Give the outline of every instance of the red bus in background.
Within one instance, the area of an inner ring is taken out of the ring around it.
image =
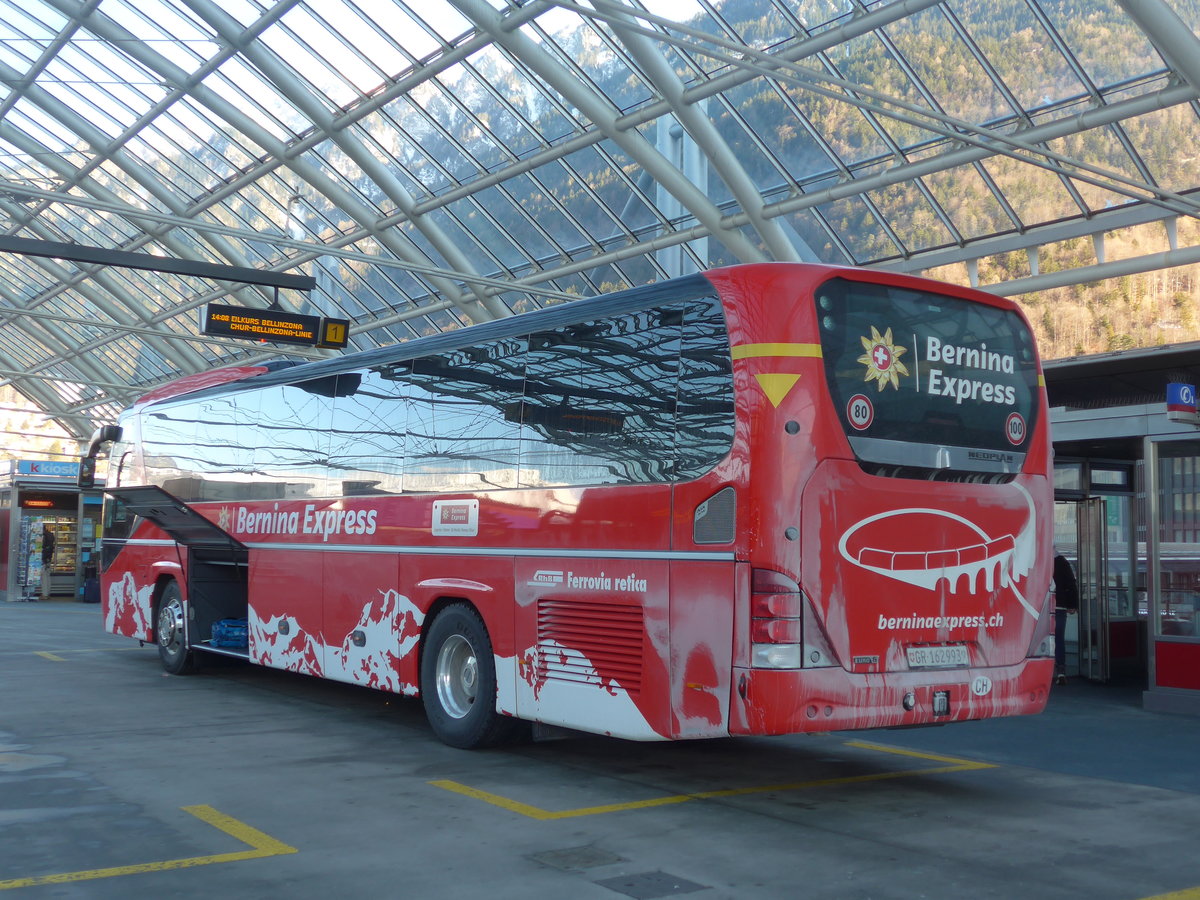
[[[474,747],[500,743],[530,721],[642,741],[924,725],[1041,711],[1052,669],[1050,438],[1044,386],[1032,334],[1019,308],[1006,299],[913,277],[819,265],[767,264],[727,268],[567,304],[376,350],[311,363],[225,369],[187,378],[149,394],[99,434],[91,452],[110,439],[101,594],[107,630],[157,644],[166,671],[181,674],[208,653],[421,698],[435,734],[451,746]]]

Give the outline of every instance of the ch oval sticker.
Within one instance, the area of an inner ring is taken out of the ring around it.
[[[989,677],[982,675],[978,675],[972,682],[971,688],[972,692],[975,696],[982,697],[987,696],[991,691],[993,686],[992,681]]]

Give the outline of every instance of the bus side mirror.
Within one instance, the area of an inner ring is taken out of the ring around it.
[[[123,430],[120,425],[111,424],[101,426],[95,430],[92,437],[90,447],[87,455],[92,458],[96,456],[99,450],[100,444],[119,441],[122,435]]]
[[[102,444],[119,441],[122,435],[122,428],[118,425],[103,425],[96,429],[92,436],[91,442],[87,452],[80,460],[78,478],[78,485],[81,490],[94,488],[95,477],[96,458]]]

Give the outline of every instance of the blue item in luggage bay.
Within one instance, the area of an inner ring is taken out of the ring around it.
[[[215,647],[234,648],[248,648],[248,622],[246,618],[236,619],[229,618],[216,621],[212,627],[212,634],[211,645]]]

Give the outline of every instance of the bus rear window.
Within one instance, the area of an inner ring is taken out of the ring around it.
[[[827,382],[838,415],[860,464],[875,469],[896,469],[896,474],[969,473],[1016,474],[1023,462],[1037,414],[1037,370],[1033,339],[1023,320],[1013,311],[957,298],[896,287],[834,279],[820,286],[815,296]]]

